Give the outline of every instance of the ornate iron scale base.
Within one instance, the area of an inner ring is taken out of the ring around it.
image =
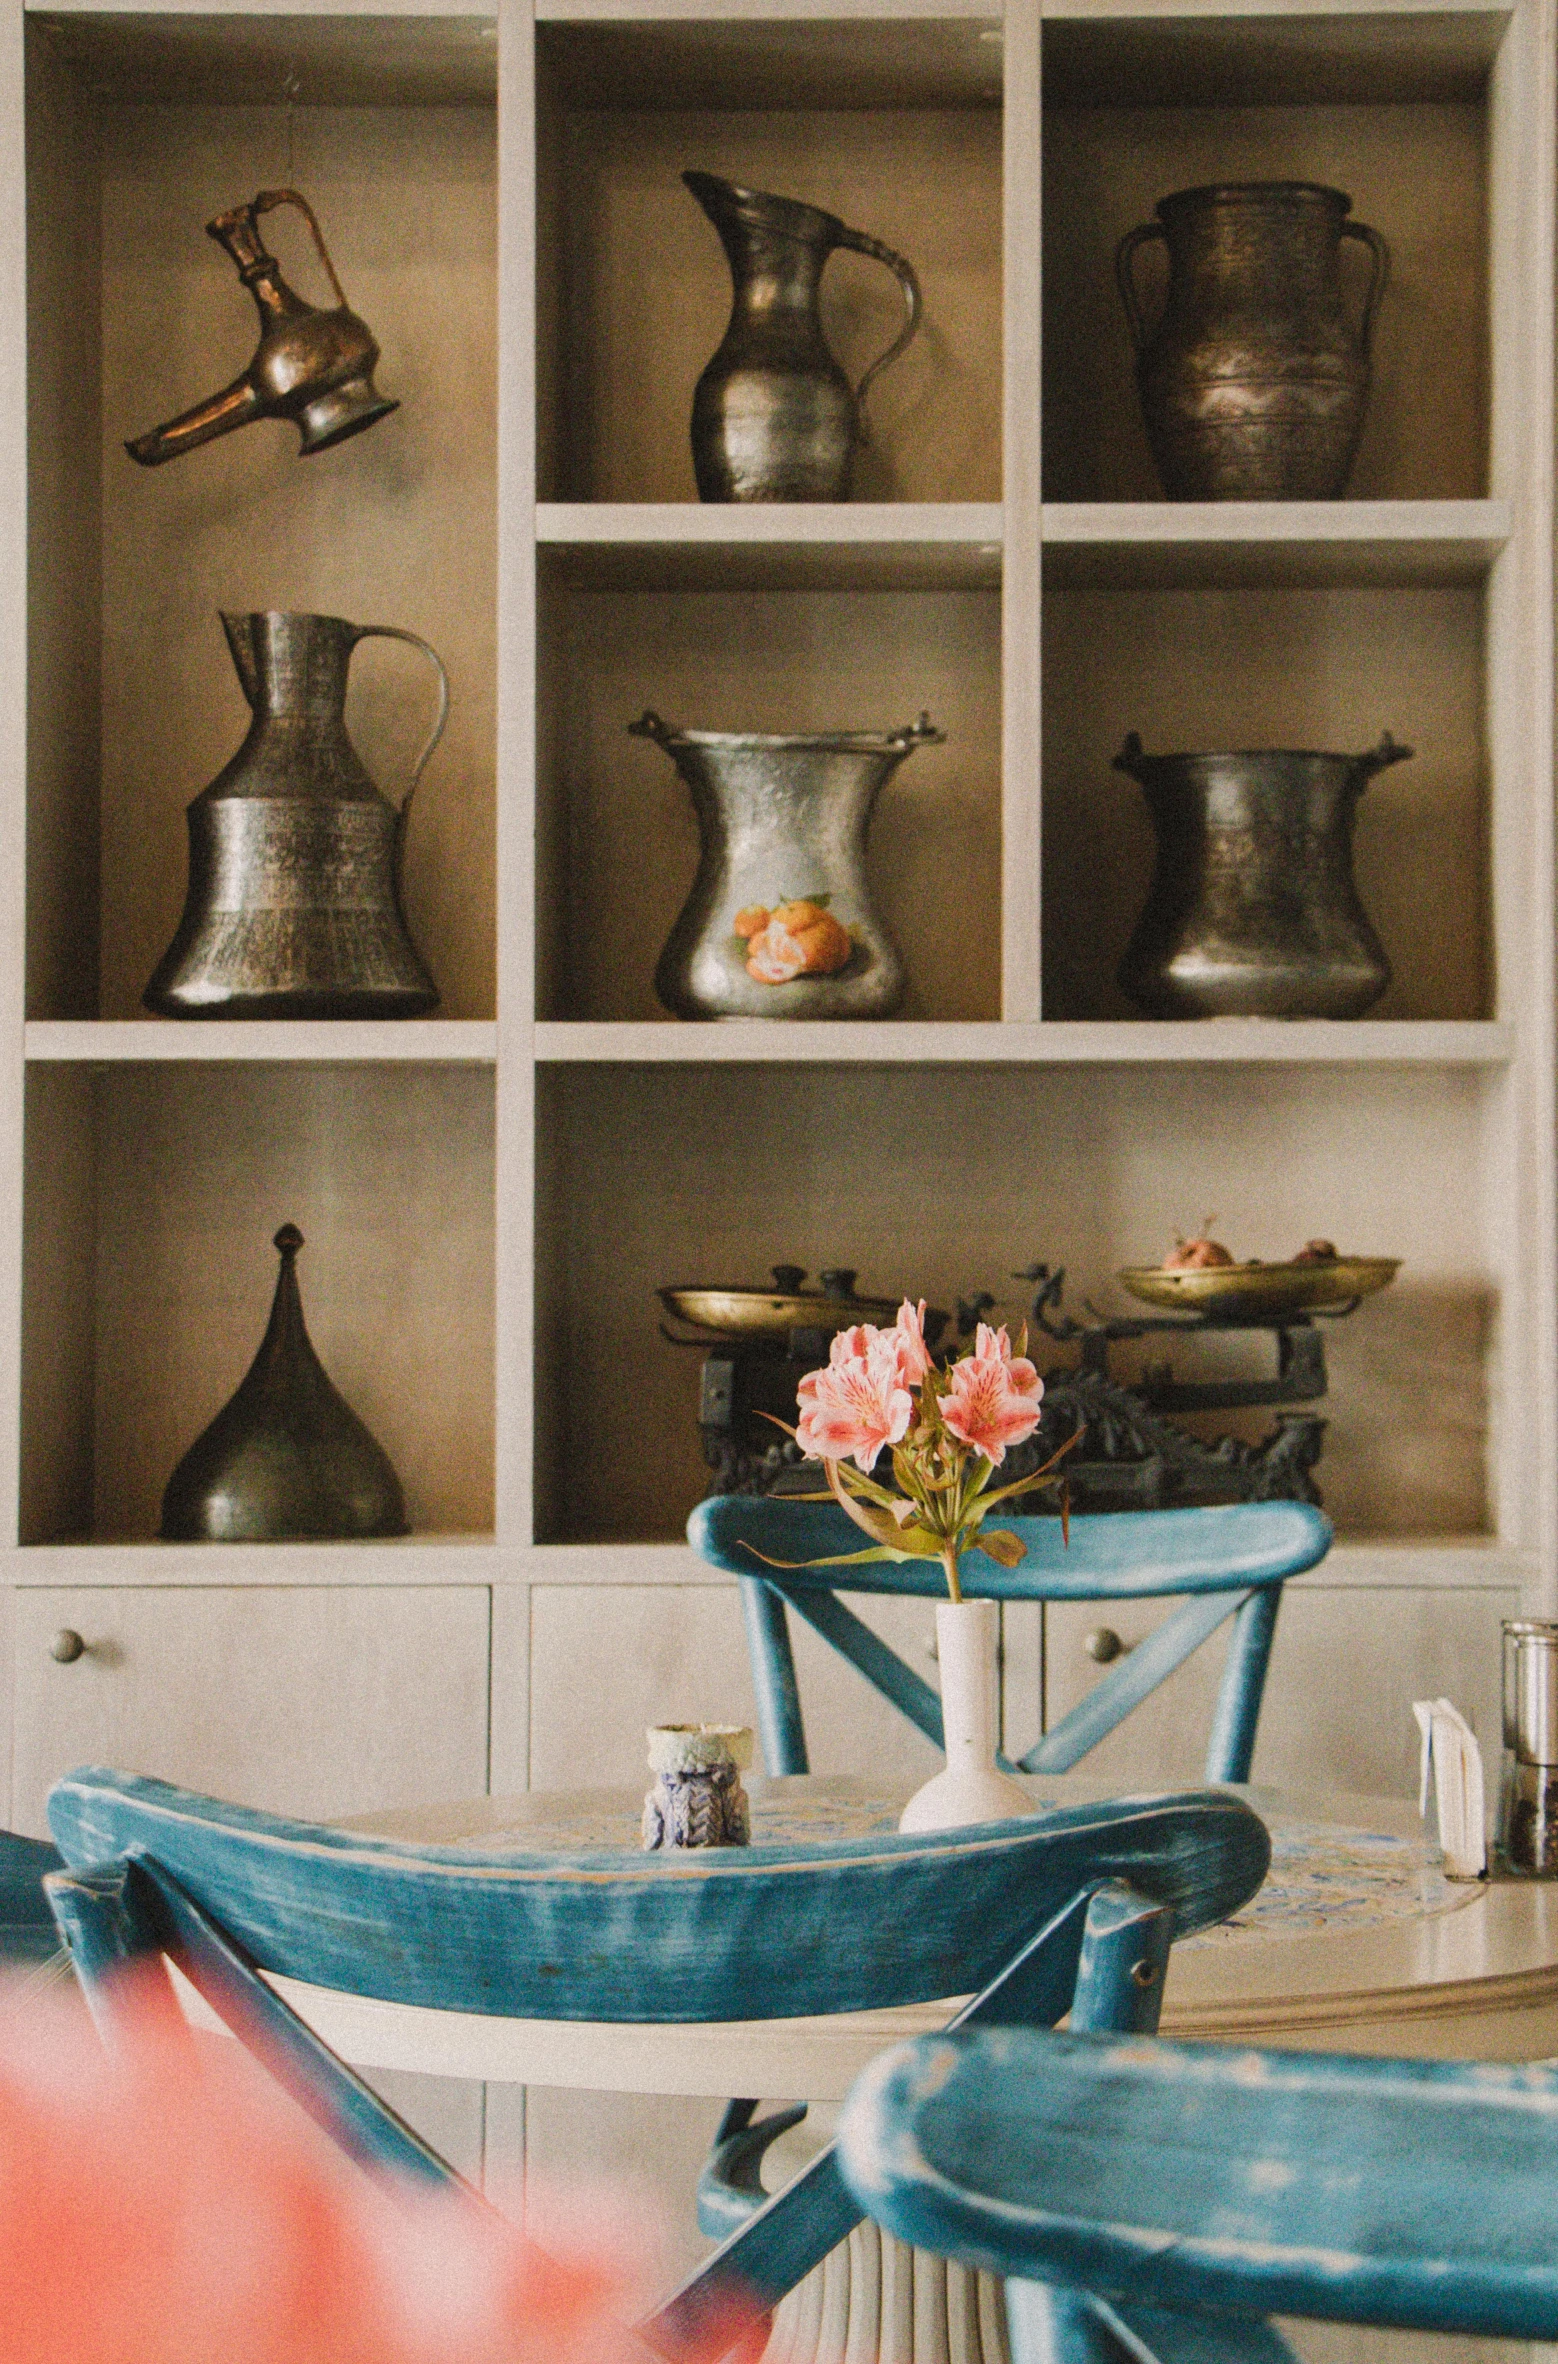
[[[1061,1309],[1065,1271],[1035,1263],[1016,1276],[1035,1284],[1030,1319],[1030,1353],[1045,1336],[1076,1351],[1077,1361],[1046,1370],[1043,1417],[1033,1439],[1009,1452],[1002,1478],[1034,1473],[1080,1427],[1086,1436],[1066,1462],[1072,1507],[1096,1510],[1284,1499],[1321,1502],[1314,1478],[1327,1422],[1312,1412],[1281,1409],[1266,1437],[1254,1444],[1229,1436],[1208,1444],[1178,1424],[1173,1415],[1312,1404],[1328,1392],[1323,1338],[1311,1315],[1253,1321],[1195,1314],[1076,1320]],[[798,1380],[827,1359],[831,1330],[802,1327],[781,1338],[676,1340],[705,1348],[698,1424],[712,1493],[779,1493],[815,1491],[819,1474],[764,1414],[794,1422]],[[1177,1380],[1167,1359],[1130,1383],[1111,1374],[1110,1351],[1120,1343],[1154,1337],[1271,1336],[1277,1369],[1267,1379]],[[996,1302],[984,1293],[958,1304],[958,1330],[965,1337]],[[1057,1497],[1047,1490],[1020,1507],[1057,1509]]]

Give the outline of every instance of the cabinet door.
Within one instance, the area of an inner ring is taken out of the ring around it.
[[[47,1790],[71,1766],[95,1762],[152,1774],[234,1800],[300,1816],[320,1818],[483,1793],[486,1783],[489,1596],[485,1587],[22,1589],[15,1597],[14,1819],[19,1830],[43,1834]],[[72,1664],[56,1661],[50,1648],[61,1629],[78,1633],[87,1648]]]
[[[1268,1676],[1252,1774],[1253,1779],[1296,1789],[1415,1795],[1419,1744],[1412,1700],[1447,1695],[1470,1717],[1494,1783],[1499,1746],[1500,1620],[1519,1612],[1516,1593],[1491,1589],[1353,1588],[1298,1582],[1285,1589]],[[1225,1643],[1217,1634],[1077,1769],[1130,1785],[1199,1782]],[[1107,1670],[1089,1657],[1084,1637],[1107,1627],[1127,1646],[1141,1639],[1166,1614],[1162,1602],[1057,1605],[1046,1612],[1047,1722],[1052,1726]]]

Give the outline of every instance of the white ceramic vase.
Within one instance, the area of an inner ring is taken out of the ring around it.
[[[996,1769],[998,1603],[987,1599],[939,1602],[935,1611],[947,1767],[915,1793],[901,1815],[899,1829],[910,1832],[952,1828],[1033,1812],[1035,1802],[1016,1781]]]

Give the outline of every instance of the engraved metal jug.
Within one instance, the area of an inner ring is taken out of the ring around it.
[[[161,426],[126,443],[126,451],[143,466],[156,466],[263,417],[289,418],[300,428],[301,458],[353,437],[400,406],[378,392],[372,380],[380,350],[366,323],[350,310],[312,209],[299,191],[265,190],[207,223],[207,234],[225,248],[255,300],[260,320],[260,340],[250,364],[232,383]],[[258,217],[284,203],[302,211],[337,299],[337,309],[319,309],[294,292],[260,239]]]
[[[1217,185],[1180,191],[1159,201],[1156,221],[1131,230],[1116,249],[1117,280],[1132,339],[1149,447],[1169,499],[1335,499],[1343,493],[1361,434],[1369,386],[1373,324],[1389,271],[1389,249],[1378,230],[1347,219],[1352,200],[1339,190],[1301,181]],[[1134,274],[1137,249],[1156,238],[1167,245],[1169,273],[1166,308],[1149,331]],[[1341,275],[1342,240],[1358,240],[1370,249],[1373,266],[1358,328],[1348,317]]]
[[[230,1541],[341,1539],[403,1535],[408,1529],[400,1483],[387,1455],[329,1380],[308,1337],[294,1265],[305,1240],[296,1225],[287,1223],[274,1236],[280,1264],[268,1325],[254,1362],[236,1392],[184,1455],[165,1488],[159,1533],[165,1540]]]
[[[865,871],[866,834],[872,810],[883,786],[913,749],[945,738],[923,713],[917,722],[891,734],[848,732],[778,735],[676,730],[650,710],[628,730],[654,741],[671,757],[692,795],[700,830],[701,858],[691,891],[657,964],[654,987],[662,1003],[678,1017],[872,1018],[890,1016],[903,998],[906,979],[901,957],[869,900]]]
[[[681,178],[718,230],[733,277],[733,310],[722,342],[698,379],[690,434],[699,496],[705,502],[839,501],[848,498],[855,452],[865,437],[863,405],[870,382],[905,350],[919,324],[921,297],[916,274],[907,260],[882,243],[811,204],[734,185],[707,172],[686,171]],[[819,287],[828,256],[842,246],[883,262],[898,278],[907,312],[903,329],[853,389],[823,335]]]
[[[1294,750],[1146,755],[1133,731],[1113,763],[1145,791],[1157,838],[1157,859],[1149,896],[1119,969],[1119,983],[1149,1014],[1158,1017],[1246,1016],[1347,1018],[1362,1015],[1390,983],[1390,964],[1357,895],[1352,868],[1353,825],[1359,798],[1371,777],[1413,753],[1384,734],[1376,748],[1359,756]]]
[[[437,1005],[438,992],[412,941],[400,905],[400,869],[412,793],[444,729],[449,707],[448,677],[435,651],[414,632],[305,613],[261,612],[220,617],[254,719],[241,749],[188,809],[189,879],[184,918],[142,997],[149,1009],[173,1017],[388,1017],[421,1015]],[[350,653],[369,636],[404,641],[424,654],[438,677],[438,712],[398,810],[377,789],[347,735],[344,711]]]

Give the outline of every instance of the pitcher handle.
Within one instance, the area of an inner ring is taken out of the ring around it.
[[[908,261],[884,243],[841,222],[837,224],[836,243],[884,263],[897,277],[904,300],[906,316],[904,326],[890,345],[868,366],[855,390],[859,438],[863,443],[870,439],[864,415],[865,396],[872,381],[902,353],[914,337],[920,323],[922,308],[921,290],[916,273]]]
[[[256,217],[285,204],[290,204],[302,213],[309,227],[321,261],[342,310],[349,309],[347,301],[316,218],[308,201],[298,190],[288,188],[260,191],[252,202],[251,212]]]
[[[1369,247],[1372,257],[1371,280],[1364,304],[1360,335],[1361,350],[1366,360],[1370,358],[1373,327],[1378,305],[1388,283],[1391,264],[1390,250],[1384,236],[1370,225],[1346,220],[1341,227],[1341,236],[1353,238]]]
[[[385,626],[360,626],[355,628],[356,641],[369,637],[391,638],[411,645],[425,655],[434,668],[438,678],[439,692],[438,709],[432,730],[413,765],[409,782],[399,808],[399,836],[403,839],[413,795],[424,770],[443,734],[448,718],[450,703],[449,681],[443,662],[431,645],[415,633],[402,628]]]
[[[1153,239],[1166,239],[1166,231],[1160,221],[1138,225],[1121,238],[1115,252],[1115,274],[1134,354],[1140,357],[1146,341],[1145,324],[1134,275],[1134,256],[1144,243]]]

